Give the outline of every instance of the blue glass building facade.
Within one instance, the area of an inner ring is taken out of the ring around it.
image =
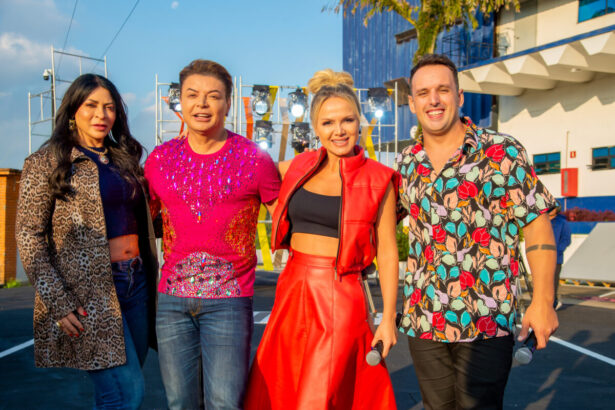
[[[353,75],[356,88],[382,87],[386,81],[402,77],[408,78],[414,54],[417,48],[417,40],[410,35],[400,35],[413,29],[409,22],[393,12],[377,14],[369,20],[367,28],[363,23],[366,10],[360,10],[354,15],[348,14],[343,20],[343,69]],[[479,26],[474,30],[466,30],[461,24],[446,32],[441,33],[437,40],[436,52],[448,54],[460,68],[471,63],[492,58],[494,54],[494,18],[478,16]],[[462,113],[471,117],[475,123],[486,127],[491,126],[493,97],[489,95],[466,93]],[[410,111],[407,103],[398,107],[398,140],[409,140],[411,127],[416,124],[416,118]],[[385,129],[382,134],[382,142],[390,141],[394,138],[393,129]],[[371,115],[366,114],[369,121]]]

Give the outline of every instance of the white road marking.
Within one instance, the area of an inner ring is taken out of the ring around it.
[[[554,336],[549,336],[549,342],[556,343],[575,351],[594,358],[604,362],[610,365],[615,366],[615,359],[610,358],[606,356],[594,352],[582,347],[576,345],[561,339]],[[517,328],[521,328],[521,326],[517,324]]]
[[[2,352],[0,352],[0,359],[11,354],[28,347],[32,345],[34,343],[33,339],[30,340],[14,347],[6,350]]]
[[[609,292],[608,292],[599,296],[600,298],[612,295],[615,295],[615,291],[611,291]]]
[[[615,360],[606,356],[576,345],[551,335],[549,341],[556,343],[585,355],[589,356],[608,364],[615,367]],[[32,339],[28,341],[1,352],[0,353],[0,359],[33,345],[34,341]],[[267,311],[255,311],[253,314],[254,317],[259,316],[263,317],[259,320],[254,323],[261,326],[267,324],[271,312]],[[374,324],[379,324],[381,320],[381,313],[377,313],[374,319]]]
[[[549,337],[549,341],[557,343],[583,354],[594,358],[604,362],[612,366],[615,366],[615,359],[610,358],[606,356],[594,352],[582,347],[573,344],[553,336]]]

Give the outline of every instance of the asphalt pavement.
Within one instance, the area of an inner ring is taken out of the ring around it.
[[[614,409],[615,394],[615,289],[571,286],[561,286],[560,291],[564,305],[558,312],[560,328],[546,350],[538,351],[529,365],[514,364],[506,390],[505,409]],[[0,289],[0,409],[87,409],[93,407],[93,388],[85,372],[69,369],[40,369],[33,367],[32,320],[33,290],[30,286],[11,289]],[[418,383],[415,376],[405,336],[401,335],[386,362],[391,375],[399,409],[423,409]],[[156,353],[150,349],[144,369],[146,386],[144,409],[166,409],[166,404]],[[254,312],[269,312],[273,304],[277,274],[270,272],[258,272],[255,287]],[[257,323],[252,342],[252,357],[255,352],[265,327]],[[379,290],[372,286],[377,307],[381,301]],[[259,319],[267,314],[259,314]]]

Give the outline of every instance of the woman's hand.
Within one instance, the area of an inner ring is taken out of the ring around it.
[[[83,325],[81,323],[78,319],[76,313],[81,316],[86,317],[87,313],[80,305],[75,311],[70,313],[66,316],[56,322],[56,325],[61,328],[62,331],[69,336],[78,337],[79,335],[79,331],[82,332],[84,331]]]
[[[189,133],[187,128],[182,130],[178,136],[174,137],[174,139],[183,140],[187,138],[188,138]]]
[[[375,347],[378,341],[382,341],[383,347],[382,358],[386,358],[388,355],[390,350],[397,342],[397,330],[394,319],[383,319],[375,333],[374,337],[371,344],[372,347]]]
[[[375,346],[378,341],[382,339],[383,347],[382,357],[386,357],[390,349],[397,341],[397,329],[395,324],[399,266],[398,261],[398,253],[395,232],[396,223],[395,208],[396,197],[393,184],[389,182],[386,192],[379,208],[379,213],[376,223],[377,257],[383,304],[383,318],[381,323],[377,329],[371,346]]]

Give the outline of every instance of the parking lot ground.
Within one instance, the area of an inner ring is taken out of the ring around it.
[[[560,327],[547,349],[537,352],[529,365],[514,364],[508,382],[505,399],[505,409],[612,409],[615,396],[615,297],[615,289],[564,285],[559,288],[564,307],[558,311]],[[33,364],[32,321],[33,289],[29,286],[11,289],[0,289],[0,409],[87,409],[93,407],[93,391],[88,376],[82,372],[70,369],[36,369]],[[422,409],[419,387],[413,369],[406,338],[401,333],[398,341],[386,362],[392,378],[399,409]],[[277,274],[272,272],[258,272],[255,287],[254,306],[256,323],[252,343],[252,357],[255,352],[265,327],[263,322],[273,305]],[[143,409],[165,409],[166,403],[156,353],[150,350],[144,369],[146,381],[146,396]],[[380,291],[372,286],[376,304],[380,305]]]

